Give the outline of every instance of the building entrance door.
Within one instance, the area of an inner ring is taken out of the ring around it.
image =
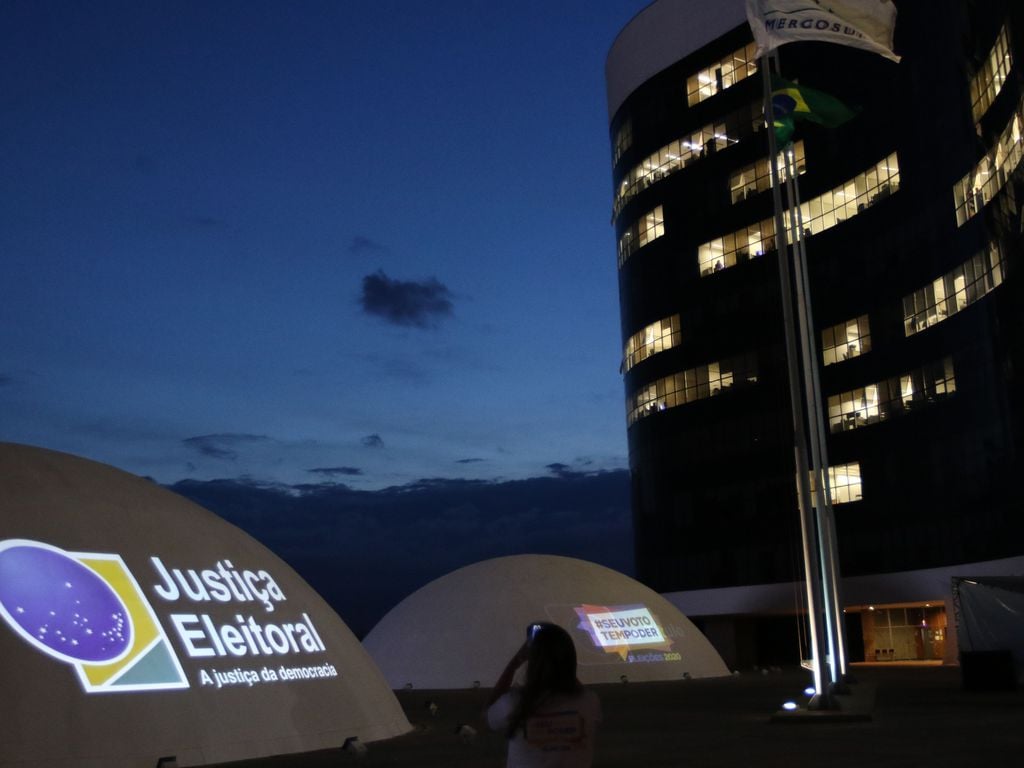
[[[885,662],[899,661],[942,660],[945,648],[947,619],[943,604],[924,603],[911,605],[887,606],[870,606],[860,609],[865,655],[865,660]]]

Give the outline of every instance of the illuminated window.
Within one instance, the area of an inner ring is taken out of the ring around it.
[[[732,174],[729,181],[732,204],[736,203],[771,188],[771,174],[769,158],[764,158],[747,166]],[[804,146],[802,141],[798,141],[793,146],[798,175],[806,174],[806,164],[804,154]],[[778,166],[781,179],[785,182],[786,176],[786,164],[784,156],[781,152],[778,157]]]
[[[668,409],[698,400],[714,397],[733,387],[752,384],[757,382],[756,363],[754,355],[745,355],[726,360],[711,363],[668,376],[646,385],[627,399],[627,425],[631,426],[640,419]]]
[[[622,155],[632,144],[632,127],[630,118],[626,118],[619,128],[616,134],[613,147],[613,167],[618,162]]]
[[[880,422],[951,395],[957,390],[951,357],[931,364],[910,373],[836,395],[828,397],[828,411],[830,430],[833,434]]]
[[[1009,45],[1007,29],[1004,25],[985,61],[970,82],[970,93],[972,105],[972,111],[975,122],[980,120],[996,98],[1008,76],[1013,64],[1011,52]]]
[[[819,233],[839,224],[863,211],[868,207],[883,200],[898,189],[900,184],[897,156],[893,153],[872,167],[845,183],[802,204],[800,210],[805,236]],[[703,244],[698,247],[698,263],[701,275],[705,276],[776,249],[774,218],[769,218],[741,230]],[[784,213],[784,219],[788,228],[790,213],[787,209]]]
[[[620,269],[624,263],[633,253],[652,241],[664,235],[664,219],[662,206],[659,205],[653,210],[644,215],[639,222],[630,227],[619,240],[618,249],[618,265]]]
[[[900,181],[897,155],[892,153],[873,167],[849,181],[801,205],[800,212],[805,235],[820,233],[856,215],[872,205],[885,199],[899,188]],[[790,226],[787,211],[786,216],[786,227]]]
[[[908,337],[940,322],[957,313],[982,298],[1002,283],[1004,267],[999,243],[991,242],[986,250],[974,255],[971,259],[924,287],[903,298],[904,334]]]
[[[862,500],[861,475],[859,463],[855,462],[846,464],[829,467],[829,479],[831,503],[835,505]]]
[[[822,345],[823,365],[825,366],[864,354],[870,351],[871,347],[869,324],[867,314],[822,330]]]
[[[1024,158],[1024,142],[1022,142],[1022,123],[1024,123],[1024,101],[1022,101],[994,146],[969,173],[954,185],[953,191],[957,225],[962,226],[988,204],[1005,185],[1008,178]]]
[[[624,370],[628,370],[638,363],[657,353],[676,346],[681,342],[680,321],[679,314],[657,321],[631,336],[625,347],[624,356]]]
[[[726,116],[718,122],[710,124],[664,146],[644,159],[624,176],[616,191],[612,212],[616,218],[626,203],[641,191],[705,156],[733,145],[763,128],[764,120],[759,102],[746,107]]]
[[[830,499],[833,505],[853,502],[862,500],[861,475],[859,462],[845,464],[828,467]],[[810,473],[810,489],[812,493],[812,504],[817,485],[815,473]]]
[[[756,43],[751,43],[718,62],[688,78],[687,87],[688,105],[692,106],[726,89],[757,72]]]
[[[698,246],[698,259],[701,275],[705,275],[719,271],[776,249],[775,232],[775,223],[773,217],[740,230]]]

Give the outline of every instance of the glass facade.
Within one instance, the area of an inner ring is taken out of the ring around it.
[[[647,213],[634,225],[629,228],[622,236],[619,241],[618,252],[618,263],[619,269],[631,255],[639,249],[665,234],[663,207],[658,205],[654,210]]]
[[[657,380],[643,387],[627,399],[627,422],[630,426],[640,419],[689,403],[719,395],[737,385],[744,386],[756,383],[757,379],[756,361],[750,354],[699,366]]]
[[[728,148],[753,135],[763,127],[763,119],[759,105],[754,105],[725,116],[719,121],[708,124],[661,147],[631,169],[618,184],[614,205],[614,217],[618,216],[625,204],[640,192],[680,171],[689,165],[717,152]]]
[[[680,318],[677,314],[653,323],[631,336],[626,345],[624,353],[624,370],[628,370],[638,363],[658,353],[677,346],[681,342]]]
[[[834,432],[850,430],[884,421],[895,416],[932,403],[956,392],[956,384],[952,360],[948,357],[942,361],[924,367],[909,373],[828,397],[828,414],[830,430]]]
[[[977,122],[982,118],[1000,92],[1013,66],[1013,62],[1006,25],[1001,28],[995,43],[978,72],[971,78],[970,91],[973,118]]]
[[[769,158],[766,157],[744,167],[730,175],[729,181],[731,200],[734,204],[770,189],[772,185]],[[806,173],[806,163],[804,153],[804,145],[802,141],[796,141],[793,146],[793,153],[798,176]],[[781,180],[786,180],[787,167],[784,155],[780,153],[777,160]]]
[[[613,165],[616,165],[624,153],[632,144],[632,124],[630,120],[626,118],[616,133],[613,145]]]
[[[782,77],[822,90],[857,108],[856,116],[836,128],[800,121],[794,134],[801,221],[813,315],[831,489],[843,576],[882,574],[1024,555],[1024,521],[1013,479],[1023,473],[1024,417],[1024,295],[1016,277],[1024,244],[1024,173],[1024,83],[1013,72],[1024,36],[1024,3],[899,2],[899,23],[920,33],[897,35],[901,64],[838,46],[788,45],[782,57]],[[715,79],[715,72],[753,42],[742,24],[716,39],[706,41],[636,85],[611,115],[610,143],[628,120],[633,144],[610,178],[616,214],[609,248],[618,246],[622,367],[638,579],[660,592],[670,592],[799,581],[800,537],[791,410],[767,138],[761,114],[762,75]]]
[[[828,468],[828,483],[830,495],[830,501],[832,505],[846,504],[862,500],[861,470],[858,461],[839,465],[833,465]],[[811,494],[816,493],[817,487],[815,476],[812,472],[809,476]]]
[[[758,69],[755,44],[751,43],[686,78],[688,105],[693,106],[715,95],[742,80],[757,73]]]
[[[822,344],[822,361],[825,366],[860,356],[870,351],[871,343],[869,323],[867,314],[825,329],[821,332]]]
[[[957,223],[960,227],[981,211],[1005,186],[1009,177],[1019,166],[1024,155],[1024,145],[1022,131],[1022,121],[1024,121],[1024,101],[1022,101],[996,143],[974,167],[954,185],[953,191],[954,203]]]
[[[993,242],[988,248],[954,269],[920,289],[903,298],[904,335],[910,336],[936,324],[959,312],[982,298],[1003,283],[1003,263],[1000,244]]]
[[[844,183],[802,204],[799,209],[805,236],[814,235],[836,226],[864,211],[868,207],[886,199],[899,188],[899,165],[894,152],[867,170]],[[774,218],[768,218],[739,230],[702,244],[698,246],[698,266],[702,277],[763,255],[776,249]],[[791,211],[784,211],[784,222],[789,228]]]

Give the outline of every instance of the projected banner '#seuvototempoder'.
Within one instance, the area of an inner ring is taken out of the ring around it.
[[[586,631],[594,645],[609,654],[617,654],[623,661],[646,660],[633,657],[635,649],[670,651],[672,644],[659,624],[646,606],[637,603],[637,605],[611,606],[582,605],[574,608],[580,619],[579,628]]]
[[[68,552],[41,542],[19,539],[0,541],[0,614],[16,633],[42,653],[72,666],[86,692],[132,691],[189,688],[186,676],[152,609],[123,560],[114,554]]]

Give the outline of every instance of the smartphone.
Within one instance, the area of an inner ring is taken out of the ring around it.
[[[539,623],[534,623],[527,626],[527,642],[528,644],[532,642],[543,626],[543,624]]]

